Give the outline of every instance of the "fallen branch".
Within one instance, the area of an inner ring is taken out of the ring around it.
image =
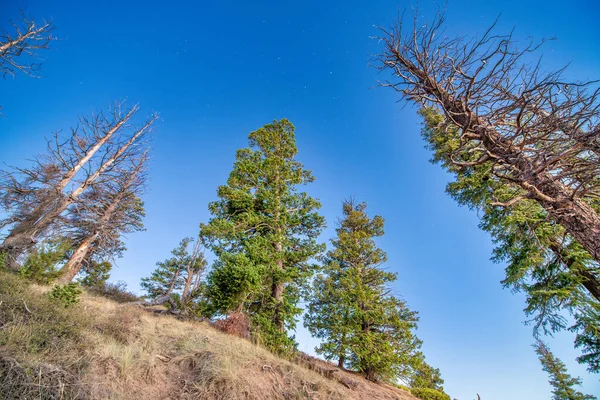
[[[24,299],[22,300],[26,311],[30,314],[32,313],[30,309],[28,307]]]

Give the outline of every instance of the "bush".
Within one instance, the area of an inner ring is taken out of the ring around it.
[[[71,282],[65,285],[59,285],[55,286],[49,294],[50,298],[60,302],[66,307],[69,307],[79,302],[82,291],[81,287],[76,282]]]
[[[440,391],[434,389],[426,388],[414,388],[411,390],[411,394],[418,398],[422,400],[450,400],[450,396]]]
[[[110,299],[119,303],[125,303],[134,302],[140,300],[140,298],[131,292],[127,290],[127,283],[120,281],[116,283],[105,282],[98,284],[88,288],[87,291],[92,294]]]
[[[49,243],[43,244],[38,248],[31,252],[19,272],[21,276],[29,279],[41,284],[47,285],[59,276],[59,271],[57,265],[67,260],[67,254],[71,249],[69,242],[61,242],[59,243]]]
[[[247,317],[243,313],[239,312],[231,312],[227,318],[220,320],[215,321],[215,328],[219,330],[228,334],[238,336],[246,339],[250,339],[250,323]]]

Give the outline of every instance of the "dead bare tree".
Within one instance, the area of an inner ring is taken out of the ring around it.
[[[528,65],[527,60],[540,46],[532,43],[517,50],[512,34],[498,35],[494,33],[495,24],[479,39],[470,40],[460,37],[447,37],[443,31],[444,16],[440,15],[429,24],[424,25],[418,21],[415,13],[412,27],[406,31],[402,19],[391,29],[382,31],[384,50],[377,60],[378,69],[392,73],[396,80],[380,82],[382,86],[393,88],[410,102],[435,107],[442,111],[447,121],[461,130],[460,144],[454,154],[449,154],[454,165],[465,168],[490,163],[493,176],[512,185],[516,190],[493,205],[501,207],[509,207],[525,199],[534,200],[543,207],[549,218],[559,224],[589,252],[596,261],[600,261],[600,217],[598,213],[600,197],[600,90],[597,81],[573,82],[562,79],[565,68],[544,74],[540,61]]]
[[[59,283],[68,283],[78,274],[82,267],[90,265],[93,255],[114,258],[125,248],[121,240],[121,235],[144,229],[142,219],[144,215],[143,204],[139,197],[145,189],[147,152],[141,155],[140,160],[132,160],[131,165],[118,173],[113,179],[107,180],[103,184],[94,186],[89,195],[81,198],[72,209],[68,224],[75,229],[80,238],[74,238],[74,242],[78,244],[70,258],[60,271]]]
[[[63,142],[58,134],[48,144],[48,153],[44,156],[36,159],[32,168],[15,169],[3,172],[0,182],[0,201],[4,208],[4,218],[0,226],[12,228],[0,246],[0,250],[7,255],[7,265],[13,269],[18,268],[17,258],[26,250],[35,244],[36,240],[73,204],[78,200],[83,193],[94,185],[114,178],[114,171],[118,171],[122,165],[138,155],[141,148],[133,144],[139,142],[149,131],[157,116],[152,114],[138,129],[127,124],[138,110],[137,106],[127,110],[119,103],[107,114],[101,113],[88,118],[81,118],[79,126],[71,131],[71,135]]]
[[[16,72],[21,72],[27,75],[35,76],[41,65],[41,61],[39,58],[39,51],[49,48],[50,42],[56,38],[52,36],[53,24],[50,22],[43,21],[39,24],[32,20],[22,13],[19,23],[11,22],[12,28],[12,33],[4,30],[0,34],[0,72],[4,77],[9,76],[15,76]]]

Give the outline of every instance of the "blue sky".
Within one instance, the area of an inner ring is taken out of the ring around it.
[[[157,261],[165,258],[182,237],[196,235],[199,223],[208,219],[207,203],[215,199],[217,186],[224,183],[230,171],[236,149],[247,145],[247,133],[275,119],[286,117],[296,125],[300,160],[313,172],[317,180],[305,190],[322,201],[329,227],[322,235],[323,242],[331,237],[344,198],[352,195],[369,203],[369,212],[386,218],[386,235],[378,242],[389,254],[388,268],[399,276],[395,289],[421,317],[419,333],[429,362],[442,370],[447,392],[461,400],[472,400],[478,392],[484,400],[516,399],[541,400],[550,398],[550,387],[534,353],[530,328],[523,325],[523,297],[502,289],[503,266],[489,262],[492,245],[488,236],[479,230],[477,213],[458,207],[443,191],[449,177],[437,166],[429,164],[415,109],[397,102],[396,93],[375,86],[380,74],[368,65],[370,56],[380,51],[375,25],[387,26],[409,2],[382,0],[378,1],[232,2],[145,2],[27,1],[0,2],[3,27],[24,8],[35,18],[53,19],[59,39],[47,53],[41,79],[20,76],[0,82],[4,117],[0,119],[0,161],[15,165],[27,165],[26,159],[44,150],[44,136],[75,124],[78,116],[104,107],[118,98],[140,103],[143,112],[159,111],[161,118],[154,131],[149,190],[146,196],[146,231],[131,235],[127,242],[129,250],[113,272],[112,280],[125,280],[133,290],[139,290],[139,278],[149,274]],[[568,75],[580,79],[600,79],[600,29],[594,19],[600,10],[596,0],[552,1],[450,1],[447,5],[447,33],[473,35],[481,32],[502,12],[499,28],[502,32],[516,27],[516,38],[557,37],[543,48],[546,68],[554,68],[572,62]],[[550,342],[552,350],[568,364],[571,373],[583,377],[587,393],[600,393],[598,378],[576,363],[571,334],[561,334]],[[311,351],[315,343],[302,328],[296,334],[302,350]],[[423,15],[431,17],[441,3],[421,1]]]

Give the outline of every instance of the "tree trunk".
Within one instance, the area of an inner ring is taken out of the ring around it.
[[[575,270],[571,270],[573,274],[582,278],[581,284],[584,286],[591,296],[595,298],[600,303],[600,281],[598,277],[592,272],[588,270],[582,269],[577,269]],[[561,246],[558,241],[554,241],[548,246],[556,255],[558,257],[563,260],[567,268],[571,269],[574,263],[573,259],[568,257],[568,256]]]
[[[178,279],[181,272],[181,268],[178,268],[174,275],[174,276],[169,287],[165,293],[164,296],[168,296],[170,297],[174,289]]]
[[[194,274],[188,267],[187,274],[181,298],[182,307],[184,310],[188,307],[187,306],[188,299],[190,295],[190,290],[194,276]]]
[[[60,276],[58,279],[58,283],[65,284],[71,282],[80,270],[84,260],[88,257],[93,248],[93,243],[98,234],[87,237],[74,252],[67,262],[60,271]]]
[[[272,296],[275,302],[274,317],[273,323],[278,327],[280,332],[285,332],[285,327],[284,320],[281,315],[281,304],[283,300],[284,286],[283,282],[281,282],[274,278],[272,285]],[[276,264],[278,270],[281,271],[283,270],[283,261],[281,257],[281,254],[283,250],[281,243],[276,243],[275,247],[278,257]]]
[[[198,258],[200,251],[201,242],[199,238],[198,238],[195,243],[190,262],[186,268],[187,275],[182,293],[181,300],[182,306],[185,311],[189,298],[193,292],[192,287],[194,282],[194,278],[198,273],[198,276],[200,272],[195,270],[194,266]],[[194,284],[194,289],[198,285]]]
[[[596,276],[592,272],[585,270],[581,271],[577,271],[577,274],[583,278],[582,285],[587,289],[591,296],[593,296],[600,303],[600,282]]]

